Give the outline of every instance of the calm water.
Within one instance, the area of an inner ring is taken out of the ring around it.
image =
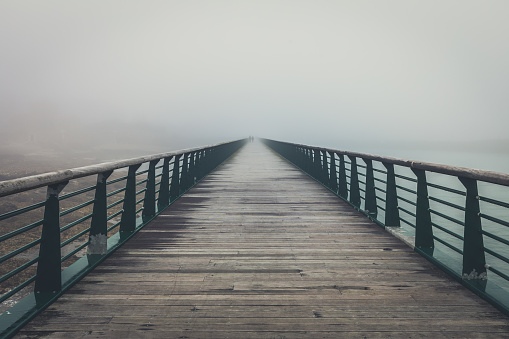
[[[487,143],[482,147],[453,147],[446,145],[441,146],[436,144],[430,146],[420,143],[409,145],[380,144],[374,143],[363,145],[341,145],[339,144],[332,146],[342,150],[355,151],[360,152],[412,160],[478,169],[501,172],[509,174],[509,141],[507,146],[499,143]]]

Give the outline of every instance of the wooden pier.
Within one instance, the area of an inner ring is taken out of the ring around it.
[[[416,253],[411,248],[376,225],[326,189],[260,143],[247,145],[177,201],[98,267],[20,331],[16,338],[48,337],[53,338],[140,338],[371,338],[375,337],[432,338],[482,338],[509,337],[509,318],[465,288]]]

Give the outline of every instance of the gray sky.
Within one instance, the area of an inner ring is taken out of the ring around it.
[[[37,140],[65,140],[67,147],[77,140],[84,144],[100,141],[104,145],[147,142],[178,148],[222,141],[254,135],[268,138],[370,152],[369,143],[486,139],[508,139],[509,113],[509,19],[509,1],[478,0],[378,1],[297,1],[209,1],[63,1],[4,1],[0,2],[0,137],[12,144],[27,141],[33,134]],[[351,139],[367,141],[366,146],[360,147]]]

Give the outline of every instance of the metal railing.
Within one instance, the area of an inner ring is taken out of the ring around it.
[[[457,280],[493,304],[505,313],[509,315],[509,175],[500,173],[406,160],[262,139],[264,143],[382,227],[407,240],[414,250],[450,274]]]
[[[27,296],[0,316],[0,337],[10,337],[21,326],[59,297],[63,292],[89,272],[157,215],[245,144],[247,138],[231,142],[120,161],[106,163],[0,182],[0,197],[14,201],[17,195],[23,195],[30,201],[39,194],[41,199],[20,208],[11,202],[2,205],[12,206],[12,210],[0,214],[0,286],[4,292],[0,296],[0,303],[8,301],[22,293]],[[46,195],[41,194],[41,188],[46,188]],[[74,190],[66,192],[66,186]]]

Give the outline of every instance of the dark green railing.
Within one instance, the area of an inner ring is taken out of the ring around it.
[[[27,206],[16,208],[0,215],[0,287],[5,291],[0,297],[0,303],[8,301],[20,294],[28,295],[0,316],[0,337],[10,337],[21,326],[59,297],[63,292],[89,272],[151,220],[221,163],[244,145],[247,139],[215,145],[78,168],[0,182],[0,196],[3,201],[15,201],[15,194],[37,197],[41,188],[46,188],[45,197]],[[73,192],[65,192],[66,187],[75,188]]]
[[[509,175],[500,173],[448,166],[310,146],[263,139],[264,143],[378,224],[407,241],[420,254],[450,274],[464,285],[492,303],[505,313],[509,313]]]

